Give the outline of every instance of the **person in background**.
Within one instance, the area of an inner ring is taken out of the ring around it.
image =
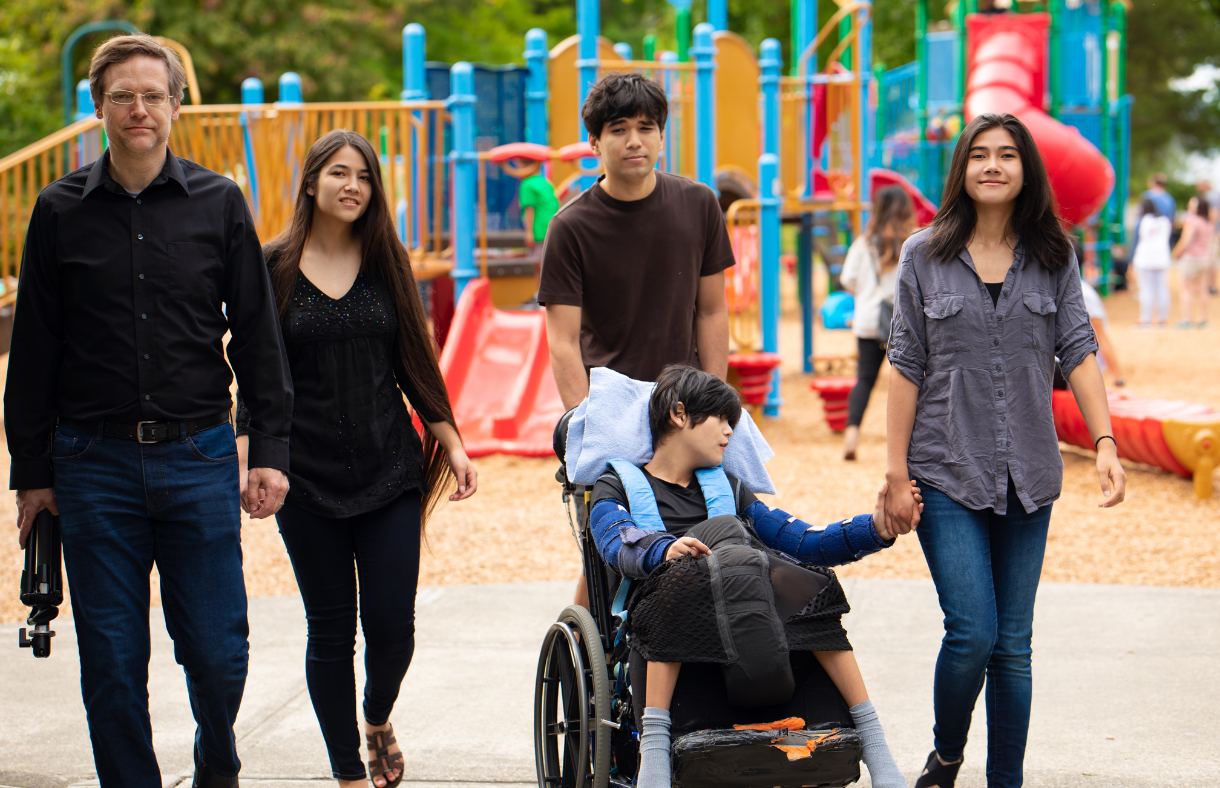
[[[1134,247],[1130,272],[1134,272],[1139,292],[1140,320],[1136,327],[1147,328],[1152,327],[1154,319],[1157,326],[1164,327],[1167,323],[1171,299],[1168,281],[1168,272],[1171,262],[1170,240],[1172,231],[1171,219],[1160,214],[1152,199],[1146,197],[1140,201],[1140,213],[1136,228],[1138,239]]]
[[[1032,622],[1053,505],[1063,489],[1063,468],[1052,411],[1052,379],[1057,357],[1097,448],[1096,469],[1106,508],[1122,502],[1127,484],[1113,437],[1104,382],[1095,358],[1097,347],[1081,295],[1081,280],[1069,236],[1064,232],[1041,155],[1028,129],[1015,116],[985,113],[972,120],[957,141],[941,204],[932,226],[907,241],[900,266],[889,354],[894,373],[889,382],[885,519],[891,534],[907,531],[917,511],[911,480],[922,490],[924,508],[916,531],[937,591],[945,632],[935,668],[933,749],[914,788],[954,788],[977,699],[986,686],[988,787],[1020,788],[1032,707]]]
[[[1217,277],[1220,266],[1220,189],[1213,188],[1211,181],[1207,179],[1202,179],[1196,183],[1197,192],[1200,197],[1206,200],[1210,208],[1213,227],[1213,234],[1210,252],[1210,263],[1207,274],[1207,290],[1210,297],[1219,294],[1217,290]]]
[[[1172,226],[1177,210],[1174,198],[1165,188],[1168,181],[1167,176],[1162,173],[1157,173],[1148,180],[1148,188],[1140,196],[1140,216],[1144,215],[1142,209],[1143,201],[1146,199],[1151,201],[1157,215],[1162,216],[1170,220]],[[1137,217],[1136,226],[1132,236],[1131,244],[1132,250],[1138,245],[1140,238],[1140,229]]]
[[[1178,328],[1206,328],[1208,307],[1207,275],[1210,268],[1213,236],[1215,231],[1207,201],[1202,197],[1191,197],[1185,217],[1181,236],[1173,251],[1173,258],[1178,261],[1180,281],[1181,319]]]
[[[532,250],[544,241],[549,224],[559,209],[559,203],[553,185],[542,173],[542,162],[530,162],[532,166],[527,169],[528,174],[523,177],[519,186],[519,202],[522,212],[522,219],[526,234],[526,247]]]
[[[1071,239],[1082,278],[1081,284],[1085,307],[1095,334],[1099,349],[1097,357],[1099,365],[1104,375],[1109,373],[1114,387],[1123,387],[1125,383],[1120,363],[1111,338],[1108,332],[1109,326],[1108,315],[1101,297],[1097,290],[1083,278],[1084,260],[1084,248],[1079,238],[1072,235]]]
[[[858,355],[857,381],[849,397],[849,413],[843,451],[845,460],[856,460],[861,423],[884,358],[889,331],[889,319],[893,312],[893,298],[897,277],[897,267],[903,243],[911,233],[914,211],[910,196],[900,186],[888,186],[878,191],[874,198],[874,207],[864,231],[849,247],[840,277],[841,287],[855,297],[855,311],[851,329],[857,341]]]
[[[428,515],[453,478],[458,484],[449,501],[468,499],[477,489],[477,476],[459,436],[407,252],[395,233],[377,154],[364,136],[341,128],[325,134],[311,146],[303,162],[292,225],[264,248],[296,395],[290,442],[290,493],[276,517],[303,600],[309,627],[304,669],[308,690],[327,749],[333,777],[347,788],[366,786],[357,716],[353,659],[358,615],[365,640],[364,730],[370,779],[375,788],[391,788],[401,781],[405,764],[389,718],[415,649],[414,620],[421,542]],[[426,429],[422,443],[404,401],[404,394]],[[238,431],[244,424],[248,391],[239,391]],[[238,448],[245,457],[245,437]]]

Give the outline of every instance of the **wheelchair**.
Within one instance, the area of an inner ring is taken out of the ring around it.
[[[589,528],[589,488],[569,482],[563,463],[570,410],[556,426],[553,445],[562,465],[556,475],[572,530],[582,556],[589,606],[568,605],[544,636],[536,674],[533,730],[538,788],[632,788],[639,748],[637,712],[642,710],[646,663],[631,651],[624,618],[615,614],[626,597],[626,582],[601,557]],[[811,653],[791,653],[796,689],[791,700],[779,706],[745,709],[730,706],[720,665],[684,663],[671,704],[672,734],[671,764],[674,788],[837,788],[859,780],[862,743],[854,730],[848,706]]]

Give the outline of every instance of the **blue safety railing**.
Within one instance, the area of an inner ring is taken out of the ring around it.
[[[529,69],[521,66],[493,66],[473,64],[475,106],[475,145],[477,151],[486,151],[503,144],[526,141],[526,118]],[[489,167],[486,174],[487,192],[487,231],[523,230],[518,194],[520,182],[497,167]],[[450,64],[428,61],[426,68],[429,97],[434,100],[446,100],[450,90]]]
[[[879,105],[883,112],[885,135],[889,135],[918,132],[918,92],[919,62],[912,62],[885,72],[879,80]]]
[[[1085,139],[1089,140],[1093,145],[1100,149],[1102,148],[1101,133],[1101,112],[1099,108],[1091,108],[1080,106],[1064,106],[1060,108],[1058,120],[1077,129]]]
[[[1102,93],[1101,74],[1103,43],[1101,10],[1097,1],[1083,2],[1076,8],[1061,7],[1057,9],[1059,32],[1059,49],[1051,55],[1059,60],[1059,90],[1058,103],[1062,106],[1096,108],[1100,106]]]
[[[871,160],[873,165],[896,171],[918,186],[921,192],[935,203],[939,203],[943,190],[944,181],[949,169],[956,141],[915,141],[899,139],[888,139],[872,143]]]
[[[957,79],[960,63],[958,56],[959,34],[955,31],[927,32],[926,38],[929,68],[928,79],[928,108],[930,116],[942,111],[952,112],[957,110],[960,99],[957,93]]]

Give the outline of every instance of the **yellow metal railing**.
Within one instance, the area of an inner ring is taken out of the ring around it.
[[[0,298],[0,307],[13,301],[29,221],[39,192],[48,185],[68,173],[94,160],[101,152],[101,120],[89,118],[73,124],[0,160],[0,284],[3,288]]]
[[[185,105],[171,129],[170,148],[177,155],[224,175],[239,185],[253,210],[260,239],[269,240],[286,228],[292,217],[305,154],[314,141],[333,129],[346,128],[365,135],[380,150],[383,176],[392,213],[404,212],[404,237],[419,278],[430,278],[450,268],[450,245],[445,223],[449,165],[445,157],[450,116],[442,101],[430,102],[368,102],[307,104],[292,108],[269,105]],[[102,152],[101,120],[90,118],[78,122],[0,160],[0,307],[13,300],[29,220],[39,191],[68,172],[95,160]]]
[[[760,229],[761,203],[754,199],[741,199],[732,203],[726,213],[726,222],[736,264],[725,271],[726,304],[729,316],[730,352],[752,352],[761,349],[760,280]]]

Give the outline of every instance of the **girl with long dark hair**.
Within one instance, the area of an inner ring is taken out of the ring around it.
[[[934,746],[915,788],[952,788],[960,766],[975,702],[986,685],[988,740],[987,781],[991,788],[1021,786],[1030,710],[1032,619],[1053,501],[1061,494],[1063,466],[1051,410],[1052,382],[1057,356],[1097,447],[1096,466],[1106,508],[1124,500],[1126,480],[1112,435],[1106,395],[1070,239],[1061,224],[1043,162],[1027,128],[1012,115],[983,114],[966,126],[957,142],[941,206],[931,227],[911,237],[903,249],[888,356],[895,370],[889,389],[886,517],[895,533],[909,531],[916,505],[908,479],[916,479],[925,503],[917,531],[944,612],[945,634],[936,666],[934,690]]]
[[[334,778],[354,788],[366,780],[355,711],[354,648],[358,611],[364,635],[366,679],[363,707],[370,775],[376,788],[391,788],[402,780],[403,759],[388,718],[414,651],[414,605],[425,520],[454,477],[458,484],[449,501],[466,499],[476,491],[477,477],[460,440],[408,255],[395,233],[376,153],[364,136],[336,129],[317,140],[306,155],[291,227],[264,247],[296,390],[290,444],[290,493],[276,517],[302,594],[308,621],[306,681],[328,750]],[[422,443],[403,400],[403,394],[426,427]]]
[[[857,340],[858,358],[857,381],[849,397],[849,412],[844,445],[844,459],[856,460],[860,426],[885,355],[892,312],[898,264],[902,247],[912,230],[914,207],[910,196],[900,186],[889,186],[878,190],[873,199],[873,209],[864,231],[849,247],[840,277],[841,286],[855,296],[855,314],[851,329]]]

